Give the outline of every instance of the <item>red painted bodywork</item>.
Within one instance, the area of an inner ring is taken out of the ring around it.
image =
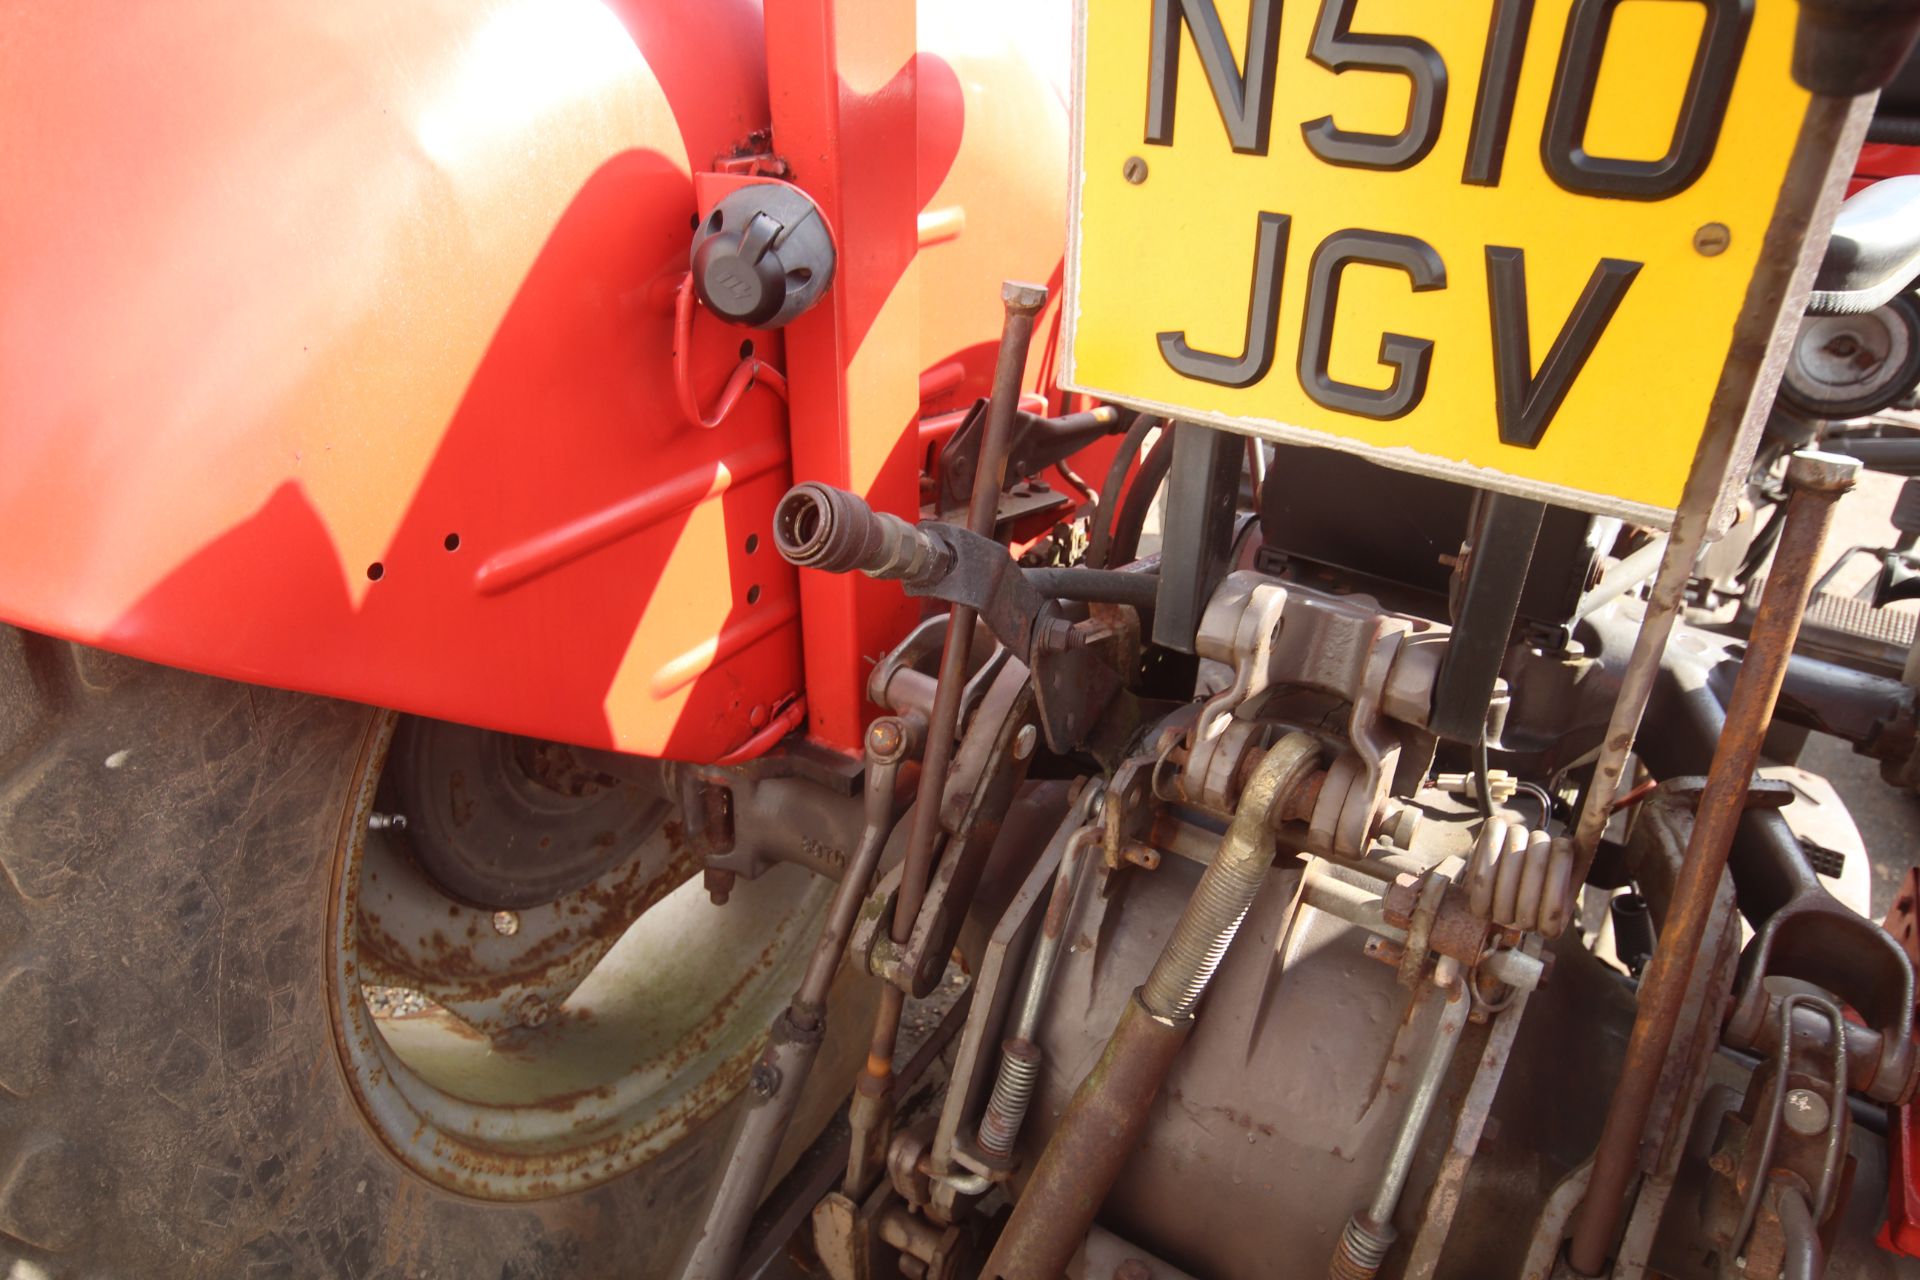
[[[1920,173],[1920,147],[1870,142],[1862,146],[1847,194],[1853,194],[1876,181],[1890,177]]]
[[[833,479],[906,514],[917,504],[917,419],[984,393],[1006,276],[1057,281],[1065,231],[1067,5],[948,4],[919,18],[903,3],[849,28],[820,0],[704,0],[450,0],[416,3],[114,5],[78,0],[12,22],[0,58],[0,618],[161,662],[545,737],[699,761],[762,750],[808,710],[814,735],[839,747],[855,743],[866,664],[911,620],[897,593],[811,574],[803,592],[767,536],[772,506],[794,477]],[[744,358],[786,373],[792,407],[758,381],[711,430],[687,419],[673,382],[675,303],[696,210],[695,179],[772,127],[772,148],[829,213],[841,254],[830,300],[781,334],[751,333],[694,315],[684,372],[695,401],[710,410]]]

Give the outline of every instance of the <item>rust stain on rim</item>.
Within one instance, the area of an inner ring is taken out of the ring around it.
[[[416,1104],[411,1094],[424,1090],[431,1098],[448,1097],[411,1071],[412,1090],[392,1078],[396,1071],[407,1071],[359,995],[358,871],[374,797],[397,717],[389,711],[373,714],[361,745],[354,789],[336,837],[326,940],[327,996],[338,1068],[370,1127],[394,1159],[437,1185],[480,1200],[528,1201],[584,1191],[663,1153],[739,1096],[769,1035],[771,1016],[727,1054],[728,1029],[762,991],[777,1004],[785,992],[768,988],[767,979],[784,964],[805,958],[806,929],[775,928],[742,972],[706,1007],[700,1024],[665,1051],[633,1063],[607,1081],[515,1106],[465,1106],[488,1114],[565,1117],[575,1110],[616,1099],[619,1081],[637,1072],[661,1074],[668,1082],[641,1102],[660,1097],[660,1105],[601,1116],[583,1114],[570,1128],[586,1140],[566,1150],[512,1151],[490,1146],[476,1134],[454,1132]],[[596,929],[616,936],[690,878],[699,861],[691,849],[678,848],[668,866],[646,884],[637,910],[625,921],[600,921]],[[529,1048],[596,1021],[587,1011],[561,1009],[547,1025],[529,1030],[522,1047]],[[681,1088],[679,1078],[694,1069],[705,1074]],[[629,886],[615,884],[603,892],[618,897]],[[487,1041],[490,1054],[503,1051],[499,1043]],[[587,1137],[611,1125],[615,1131]]]

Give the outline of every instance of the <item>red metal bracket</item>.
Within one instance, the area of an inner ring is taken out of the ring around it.
[[[793,180],[818,203],[836,234],[836,276],[823,304],[788,326],[785,337],[794,481],[817,480],[860,493],[876,509],[913,518],[918,508],[918,437],[921,308],[917,281],[910,271],[918,245],[916,20],[913,4],[847,4],[839,0],[769,0],[764,11],[774,151],[789,161]],[[842,751],[858,750],[868,708],[864,688],[871,665],[911,624],[915,606],[894,588],[859,575],[801,574],[802,635],[811,737]]]

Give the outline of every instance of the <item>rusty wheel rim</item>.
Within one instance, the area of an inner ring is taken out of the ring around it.
[[[592,957],[574,989],[527,1026],[513,1026],[512,989],[485,1008],[461,1005],[466,1021],[436,1002],[420,1012],[375,1015],[364,988],[385,976],[363,941],[361,925],[369,847],[382,838],[368,827],[396,716],[378,716],[361,754],[357,785],[337,842],[328,927],[330,996],[339,1061],[367,1120],[399,1158],[435,1183],[486,1199],[524,1200],[582,1190],[642,1165],[695,1131],[741,1091],[770,1024],[800,977],[827,888],[797,867],[781,866],[737,887],[725,907],[712,906],[695,875],[648,903],[640,918]],[[468,973],[453,985],[469,992],[486,986],[485,976]]]

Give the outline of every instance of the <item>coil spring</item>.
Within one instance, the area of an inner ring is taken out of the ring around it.
[[[1329,1280],[1372,1280],[1392,1245],[1396,1234],[1391,1227],[1375,1228],[1356,1214],[1346,1224],[1329,1267]]]
[[[979,1126],[977,1140],[983,1152],[1000,1159],[1009,1158],[1034,1094],[1042,1063],[1042,1053],[1031,1041],[1011,1039],[1003,1044],[998,1072],[988,1105]]]
[[[1563,930],[1571,913],[1573,852],[1571,842],[1497,816],[1486,819],[1475,845],[1466,875],[1472,912],[1501,926],[1555,937]]]

